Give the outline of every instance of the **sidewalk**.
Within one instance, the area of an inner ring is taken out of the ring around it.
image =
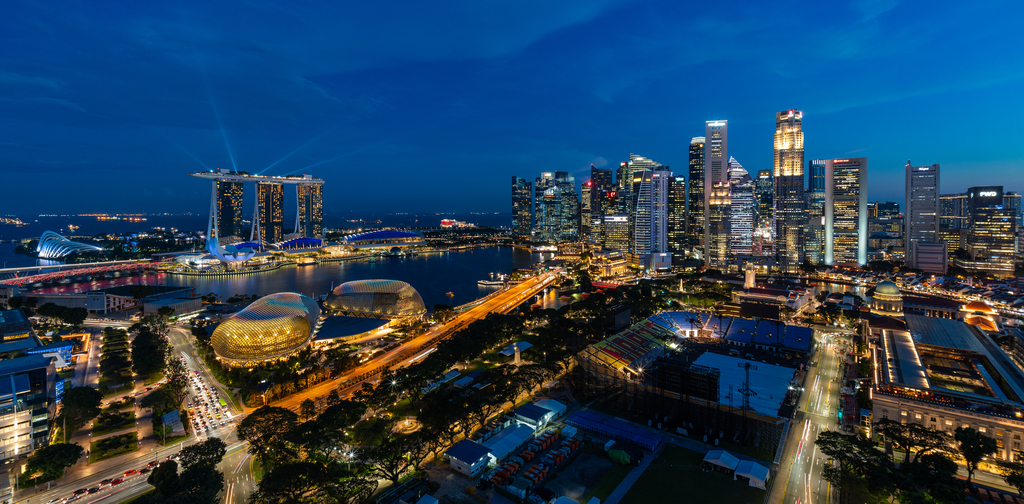
[[[630,472],[609,496],[604,502],[604,504],[617,504],[622,499],[644,472],[661,453],[670,440],[664,438],[652,455],[646,457],[638,466],[633,468]]]

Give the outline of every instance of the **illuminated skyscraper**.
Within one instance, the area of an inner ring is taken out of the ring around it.
[[[817,159],[808,162],[809,182],[807,215],[808,219],[807,229],[804,235],[804,243],[805,259],[815,266],[822,263],[824,259],[824,224],[825,178],[826,160]]]
[[[774,223],[774,178],[771,170],[759,170],[754,181],[754,191],[755,203],[757,210],[756,227],[773,231]]]
[[[727,182],[728,138],[728,122],[724,120],[706,121],[705,128],[704,161],[704,221],[705,225],[704,234],[704,245],[705,257],[708,253],[708,245],[710,238],[708,209],[710,202],[711,193],[710,189],[718,182]]]
[[[239,237],[241,233],[241,226],[243,207],[243,183],[221,180],[216,180],[216,200],[218,220],[217,224],[220,236],[225,237],[232,236]]]
[[[805,205],[803,164],[804,160],[804,138],[802,130],[802,111],[792,109],[776,113],[776,129],[774,140],[775,222],[776,223],[775,246],[779,266],[782,271],[793,272],[797,270],[804,259],[802,239],[807,220]]]
[[[842,264],[864,266],[867,262],[867,248],[868,228],[867,206],[868,158],[852,158],[850,159],[834,159],[826,161],[825,222],[825,264],[830,265]]]
[[[604,228],[603,244],[604,248],[624,252],[628,250],[630,241],[628,216],[619,214],[620,215],[608,215],[604,217],[603,230]]]
[[[251,240],[263,244],[277,243],[284,240],[283,227],[283,187],[281,183],[271,182],[258,182],[256,186],[257,192],[256,204],[257,208],[256,213],[257,218],[252,231]]]
[[[594,186],[592,179],[581,184],[580,211],[580,234],[582,240],[587,241],[591,238],[591,232],[593,214],[592,209]]]
[[[904,217],[906,262],[913,268],[923,269],[918,263],[914,248],[917,243],[932,244],[941,242],[939,235],[941,212],[939,196],[940,182],[940,168],[939,164],[915,167],[908,161],[905,167],[905,197],[906,213]]]
[[[607,230],[603,227],[607,221],[606,217],[620,215],[619,210],[619,204],[617,196],[620,193],[616,190],[607,190],[602,192],[600,203],[601,226],[600,241],[602,245],[607,247]],[[624,252],[627,249],[618,249]],[[628,234],[628,228],[626,232]]]
[[[318,184],[297,184],[297,191],[298,213],[299,228],[295,231],[301,233],[303,237],[323,239],[323,186]]]
[[[703,242],[704,235],[705,217],[704,213],[705,205],[704,185],[705,181],[704,169],[705,161],[704,157],[705,151],[705,137],[693,137],[689,146],[689,168],[688,209],[687,226],[689,237],[689,245],[701,247]]]
[[[684,176],[672,176],[670,180],[670,185],[668,195],[668,251],[672,253],[675,258],[683,256],[687,243],[686,227],[687,223],[686,205],[687,199],[686,183]]]
[[[708,193],[709,199],[708,214],[708,237],[705,243],[705,261],[708,267],[723,270],[728,266],[729,248],[731,234],[730,221],[731,203],[729,183],[719,181],[712,185]]]
[[[1015,254],[1014,219],[1011,210],[1004,208],[1004,195],[1002,186],[970,187],[967,192],[967,206],[969,210],[969,229],[965,246],[969,257],[965,259],[958,258],[954,260],[957,265],[970,271],[985,272],[1001,277],[1009,276],[1013,274]]]
[[[513,176],[512,179],[512,212],[514,233],[517,238],[526,239],[530,237],[533,228],[532,183],[522,178]]]
[[[966,229],[968,226],[968,220],[967,193],[957,193],[955,194],[944,194],[940,195],[940,208],[941,210],[940,223],[941,228],[954,229]]]
[[[602,199],[606,191],[611,191],[615,192],[617,189],[613,182],[613,170],[609,169],[599,169],[591,165],[590,180],[592,184],[590,202],[590,240],[600,242],[604,215],[606,215]]]
[[[754,185],[750,175],[744,175],[735,182],[730,184],[729,228],[730,236],[730,255],[735,256],[746,256],[752,254],[755,209],[754,190]]]
[[[1024,213],[1022,213],[1022,198],[1020,194],[1012,191],[1008,191],[1004,193],[1004,199],[1003,203],[1004,209],[1008,210],[1013,217],[1015,229],[1024,226]]]
[[[534,204],[535,210],[535,237],[543,241],[555,242],[574,241],[579,240],[580,201],[575,189],[574,177],[566,172],[545,172],[537,178],[534,186],[535,198]]]

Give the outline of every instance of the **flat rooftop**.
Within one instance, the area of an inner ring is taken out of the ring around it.
[[[339,316],[329,316],[322,323],[314,339],[316,341],[322,341],[352,337],[368,332],[376,330],[390,322],[385,319],[378,319],[357,317]]]
[[[733,407],[742,407],[743,397],[738,390],[743,389],[747,371],[741,366],[749,363],[753,366],[750,371],[750,388],[757,394],[750,397],[750,406],[755,413],[769,417],[777,417],[796,369],[760,362],[756,362],[711,352],[706,352],[696,360],[695,364],[720,370],[719,393],[721,402],[728,404],[727,395],[731,384],[734,396],[732,401]]]

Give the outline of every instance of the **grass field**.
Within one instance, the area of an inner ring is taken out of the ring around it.
[[[727,502],[731,504],[762,504],[765,497],[765,491],[749,486],[745,482],[735,481],[723,474],[701,471],[700,466],[703,457],[701,453],[670,445],[647,469],[620,502],[624,504],[644,504],[654,502]]]
[[[585,444],[581,449],[578,456],[566,465],[561,466],[555,478],[547,482],[544,486],[559,495],[564,495],[578,502],[587,502],[592,496],[604,501],[633,468],[629,465],[622,465],[612,462],[602,449]]]
[[[111,437],[90,443],[90,463],[94,463],[138,450],[138,443],[137,436],[135,432],[125,434]]]
[[[113,410],[108,410],[100,415],[93,423],[92,436],[98,436],[132,427],[135,425],[135,415],[134,410],[124,412]]]

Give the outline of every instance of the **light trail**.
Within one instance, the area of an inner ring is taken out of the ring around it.
[[[203,167],[212,172],[212,169],[187,150],[164,133],[154,127],[153,129],[159,133],[162,136],[169,142],[184,153],[190,157]]]
[[[256,174],[260,175],[281,162],[302,150],[322,138],[335,129],[341,124],[339,123],[332,126],[307,142],[268,166]]]

